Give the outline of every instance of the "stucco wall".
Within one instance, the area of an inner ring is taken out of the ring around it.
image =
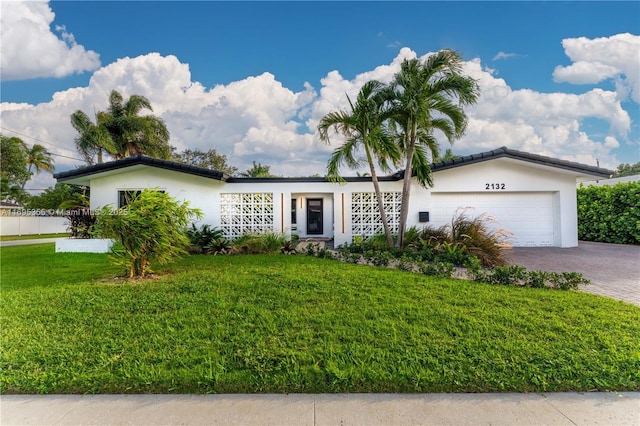
[[[108,204],[117,205],[119,190],[137,190],[147,188],[156,188],[166,191],[178,200],[189,200],[192,207],[201,209],[204,215],[200,223],[206,223],[216,226],[220,226],[220,193],[272,193],[274,202],[274,231],[290,234],[292,229],[291,218],[291,198],[295,198],[298,204],[298,234],[302,237],[307,236],[300,224],[305,224],[306,198],[322,198],[324,210],[324,234],[315,236],[334,237],[336,245],[351,241],[351,197],[353,192],[373,192],[373,185],[369,182],[353,182],[341,184],[326,182],[259,182],[225,183],[217,180],[145,166],[133,167],[91,179],[91,207],[95,208]],[[426,224],[419,222],[419,212],[433,209],[432,193],[499,193],[516,195],[525,192],[549,192],[553,198],[554,231],[555,237],[554,245],[568,247],[577,246],[577,218],[575,174],[550,167],[534,165],[510,159],[495,159],[490,161],[434,172],[435,187],[430,190],[421,187],[413,182],[407,226],[421,226]],[[380,182],[381,192],[401,192],[402,181]]]
[[[501,158],[489,161],[441,171],[434,173],[434,186],[431,193],[496,193],[507,194],[511,193],[516,198],[518,193],[529,192],[549,192],[553,194],[555,245],[562,247],[574,247],[578,245],[577,225],[576,175],[571,172],[565,172],[559,169],[543,166],[539,166],[510,159]]]

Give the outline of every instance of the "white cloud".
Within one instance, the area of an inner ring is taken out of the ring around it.
[[[50,26],[55,16],[47,2],[41,2],[1,1],[0,6],[0,36],[2,43],[1,56],[2,80],[17,80],[41,77],[61,77],[76,73],[95,70],[100,66],[99,55],[93,51],[88,51],[82,46],[76,43],[73,34],[69,33],[64,26],[55,26],[59,36],[51,31]]]
[[[506,53],[501,51],[492,58],[492,61],[495,61],[501,59],[508,59],[514,57],[519,56],[518,54],[514,53]]]
[[[565,52],[573,63],[568,66],[557,66],[553,73],[554,81],[559,82],[566,82],[574,84],[595,84],[608,79],[613,79],[620,97],[624,99],[630,94],[635,103],[640,103],[640,36],[625,33],[607,37],[589,39],[585,37],[563,39],[562,44]]]
[[[341,142],[337,136],[330,146],[320,143],[316,129],[319,120],[330,111],[348,108],[346,94],[353,98],[364,83],[372,78],[388,82],[399,69],[403,59],[416,57],[416,53],[404,47],[391,62],[346,80],[337,70],[329,72],[315,89],[309,82],[297,92],[285,87],[270,72],[208,89],[192,79],[188,64],[181,63],[177,57],[152,53],[134,58],[123,58],[96,71],[86,87],[75,88],[56,93],[51,101],[37,105],[1,103],[0,111],[3,127],[55,144],[54,153],[78,158],[73,142],[76,134],[69,122],[69,116],[78,108],[90,114],[106,108],[109,90],[116,89],[126,96],[140,94],[149,98],[156,114],[165,121],[171,133],[171,143],[179,148],[215,149],[228,157],[231,164],[244,171],[255,161],[269,165],[273,173],[281,175],[301,175],[324,174],[329,153]],[[630,131],[631,121],[615,93],[595,88],[583,94],[542,93],[527,89],[515,90],[487,69],[478,58],[465,63],[464,71],[477,80],[481,90],[481,97],[475,106],[467,108],[469,123],[466,135],[454,145],[454,152],[458,154],[476,153],[502,146],[594,165],[599,158],[601,166],[615,168],[618,163],[613,152]],[[583,130],[582,121],[595,118],[608,124],[610,129],[593,138]],[[70,169],[80,162],[56,157],[57,171]],[[35,185],[42,187],[54,184],[51,179],[44,183],[45,175],[40,175]]]

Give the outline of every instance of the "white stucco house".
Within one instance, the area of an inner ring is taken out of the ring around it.
[[[220,172],[186,165],[170,161],[138,156],[55,174],[57,181],[91,187],[91,209],[107,205],[119,206],[131,191],[153,188],[165,191],[177,199],[189,201],[191,206],[201,209],[205,215],[200,222],[221,228],[227,237],[234,238],[245,232],[274,231],[306,238],[334,239],[336,245],[351,241],[354,236],[369,236],[382,231],[370,177],[345,177],[346,183],[335,183],[321,177],[234,178]],[[576,182],[607,178],[612,174],[610,170],[518,151],[503,147],[495,150],[432,164],[434,187],[427,189],[413,183],[407,226],[439,226],[448,224],[459,207],[473,207],[473,214],[487,213],[497,220],[498,226],[511,232],[513,246],[542,246],[573,247],[578,245],[577,227]],[[385,206],[392,227],[397,231],[401,198],[403,171],[380,179]]]

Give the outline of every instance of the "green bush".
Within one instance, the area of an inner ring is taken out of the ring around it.
[[[471,279],[477,282],[481,282],[492,284],[523,287],[544,288],[549,288],[561,290],[577,290],[580,285],[591,283],[581,273],[575,272],[564,272],[562,273],[533,270],[529,271],[525,267],[517,265],[513,265],[488,269],[481,268],[478,263],[469,267],[468,272]]]
[[[578,236],[580,240],[625,244],[640,244],[640,182],[627,182],[609,186],[581,186],[577,191],[578,215]]]
[[[195,224],[191,224],[191,226],[187,231],[187,235],[189,239],[191,247],[190,246],[190,251],[194,253],[207,253],[210,251],[208,247],[217,245],[219,240],[224,238],[223,231],[217,228],[212,228],[209,224],[204,224],[198,229]]]
[[[115,240],[120,244],[114,245],[112,258],[117,264],[126,267],[129,277],[144,276],[149,272],[152,263],[165,264],[177,256],[186,253],[185,248],[189,246],[189,239],[186,234],[187,227],[192,218],[198,218],[202,216],[201,210],[189,208],[187,202],[178,202],[166,193],[155,190],[145,189],[125,207],[115,210],[108,206],[98,210],[95,230],[98,235]]]
[[[279,252],[282,248],[287,240],[283,234],[272,232],[265,232],[263,233],[246,233],[231,242],[231,254],[250,254],[273,253]]]

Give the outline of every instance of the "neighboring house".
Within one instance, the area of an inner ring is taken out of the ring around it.
[[[633,175],[631,176],[627,176],[616,178],[607,179],[599,180],[592,180],[581,182],[584,186],[612,186],[618,183],[636,182],[640,181],[640,175]],[[578,187],[580,186],[580,183],[577,183]]]
[[[336,245],[352,241],[353,236],[370,236],[382,231],[376,202],[370,177],[348,177],[345,183],[333,183],[322,177],[250,178],[232,177],[220,172],[190,166],[170,161],[139,156],[54,174],[59,182],[91,186],[91,209],[110,204],[117,207],[125,203],[128,195],[145,188],[156,188],[167,192],[177,199],[188,200],[191,206],[199,208],[205,213],[202,222],[221,228],[229,239],[246,232],[272,231],[298,235],[302,238],[317,238],[334,239]],[[499,227],[513,232],[513,246],[544,246],[573,247],[578,245],[577,228],[576,182],[598,178],[608,178],[613,171],[518,151],[504,148],[432,164],[434,188],[424,189],[415,182],[412,187],[407,226],[440,226],[448,224],[459,207],[474,207],[473,215],[487,213],[499,222]],[[379,179],[391,228],[397,231],[401,198],[403,171]]]

